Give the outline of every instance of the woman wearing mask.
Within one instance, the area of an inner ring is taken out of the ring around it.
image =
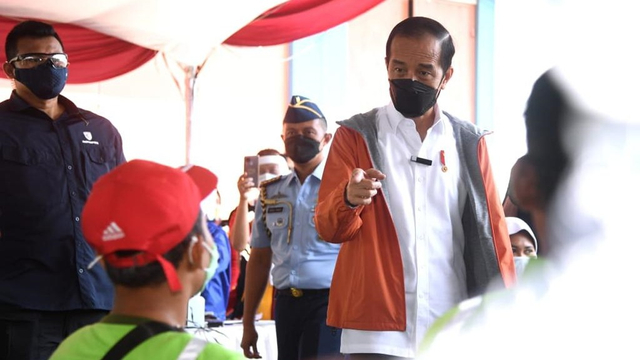
[[[509,234],[515,263],[517,276],[520,276],[531,258],[537,258],[537,240],[532,230],[526,222],[519,218],[515,217],[505,217]]]

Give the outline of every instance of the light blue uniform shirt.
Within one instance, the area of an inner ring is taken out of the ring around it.
[[[332,244],[320,239],[317,233],[314,221],[314,214],[320,184],[325,162],[323,161],[305,180],[302,186],[295,171],[281,178],[266,185],[267,203],[263,208],[262,201],[257,201],[251,243],[252,248],[265,248],[270,246],[272,250],[272,273],[274,288],[281,289],[292,287],[304,289],[324,289],[330,287],[337,256],[340,248],[340,244]],[[289,223],[293,224],[289,238]],[[271,239],[268,234],[267,227],[271,233]]]

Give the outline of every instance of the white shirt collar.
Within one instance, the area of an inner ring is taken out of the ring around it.
[[[387,115],[388,123],[392,131],[396,132],[399,124],[405,120],[412,121],[414,120],[405,117],[400,113],[396,109],[392,102],[391,102],[385,107]],[[440,124],[443,117],[442,111],[440,109],[437,103],[434,105],[435,115],[434,122],[431,128],[433,128]]]

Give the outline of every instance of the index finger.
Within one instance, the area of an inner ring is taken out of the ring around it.
[[[371,179],[371,178],[379,180],[382,180],[386,178],[386,175],[380,171],[374,168],[369,168],[371,169],[365,170],[365,173],[366,177]]]

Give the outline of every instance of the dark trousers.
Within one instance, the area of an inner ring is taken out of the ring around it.
[[[47,360],[62,341],[75,330],[98,321],[109,312],[101,310],[79,310],[55,312],[51,311],[11,310],[0,310],[0,360]]]
[[[302,297],[293,297],[288,290],[276,290],[275,318],[278,350],[278,360],[319,359],[342,359],[343,357],[340,353],[341,330],[326,325],[328,298],[328,291],[303,291]]]

